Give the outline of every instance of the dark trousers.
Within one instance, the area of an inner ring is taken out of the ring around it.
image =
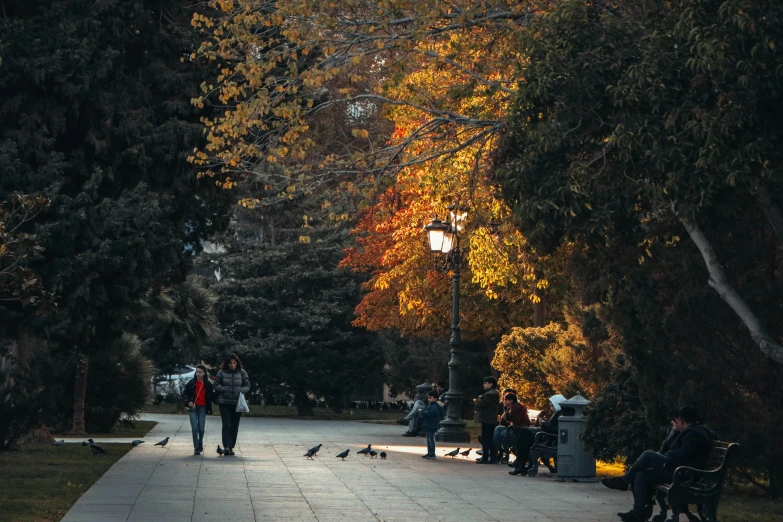
[[[657,452],[648,450],[643,453],[625,474],[623,478],[633,486],[634,509],[641,510],[652,501],[655,491],[655,486],[672,481],[676,463],[667,457]]]
[[[435,434],[437,431],[437,429],[426,429],[427,455],[435,457]]]
[[[494,443],[494,432],[496,425],[495,423],[482,423],[482,448],[483,454],[481,460],[495,462],[496,460],[496,449]]]
[[[530,466],[530,452],[534,439],[534,432],[527,428],[522,428],[517,442],[515,450],[517,458],[515,462],[515,471],[526,471]]]
[[[236,411],[236,405],[232,405],[220,404],[219,407],[222,424],[222,440],[224,448],[234,448],[236,444],[239,424],[241,419],[241,413]]]

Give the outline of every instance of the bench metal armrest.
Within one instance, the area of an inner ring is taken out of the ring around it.
[[[548,433],[547,432],[539,431],[535,436],[534,440],[533,445],[548,446],[557,446],[557,435]]]
[[[681,466],[675,469],[674,475],[672,483],[672,488],[685,488],[698,491],[698,492],[708,494],[713,490],[717,490],[721,482],[722,469],[712,471],[699,469],[686,466]]]

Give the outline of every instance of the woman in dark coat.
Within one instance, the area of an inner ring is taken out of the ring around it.
[[[246,394],[250,391],[250,386],[248,374],[242,367],[241,361],[236,354],[230,353],[226,358],[223,364],[222,369],[218,371],[213,387],[219,407],[222,423],[222,441],[225,449],[224,454],[229,456],[234,455],[234,448],[236,444],[239,425],[242,413],[236,411],[237,404],[240,393]]]
[[[493,440],[494,430],[498,423],[498,418],[500,397],[496,388],[497,380],[491,376],[485,378],[483,382],[485,392],[477,397],[476,404],[476,410],[479,421],[482,427],[482,457],[477,462],[483,464],[495,464],[498,462],[496,456],[496,451]]]
[[[183,393],[183,398],[190,411],[189,415],[191,424],[194,447],[194,455],[200,455],[203,451],[203,441],[205,429],[206,414],[212,414],[212,399],[213,393],[212,384],[209,379],[207,370],[204,365],[198,365],[196,369],[196,376],[186,384]]]

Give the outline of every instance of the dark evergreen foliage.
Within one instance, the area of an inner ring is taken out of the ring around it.
[[[237,209],[231,232],[224,242],[226,253],[200,255],[198,272],[214,279],[211,288],[219,297],[217,308],[223,339],[217,346],[216,361],[229,349],[239,354],[260,394],[267,400],[288,402],[291,397],[301,414],[309,414],[311,407],[308,394],[325,398],[330,405],[339,409],[346,404],[351,393],[361,396],[367,387],[379,387],[383,380],[383,358],[371,335],[351,325],[354,309],[360,299],[360,276],[337,266],[349,239],[349,228],[343,223],[334,224],[327,219],[309,218],[307,202],[291,201],[271,208]],[[215,270],[219,270],[220,280],[215,282]]]
[[[703,257],[682,222],[697,223],[737,292],[778,344],[783,334],[781,259],[783,240],[779,220],[783,179],[780,175],[783,95],[783,62],[777,47],[783,38],[783,6],[776,1],[698,0],[662,4],[565,1],[535,21],[519,41],[528,57],[496,174],[504,194],[531,243],[543,252],[561,249],[569,255],[568,270],[581,304],[600,304],[599,319],[615,337],[611,342],[627,356],[615,373],[616,382],[596,398],[588,439],[601,455],[633,456],[667,425],[672,408],[689,403],[702,411],[706,422],[724,438],[743,444],[742,465],[766,472],[771,494],[783,493],[779,419],[782,413],[781,365],[764,354],[735,310],[712,288]]]
[[[47,289],[58,295],[58,312],[17,323],[52,341],[53,349],[73,365],[73,354],[98,355],[133,324],[128,308],[150,292],[184,278],[189,262],[186,244],[197,249],[206,231],[222,226],[225,196],[213,184],[198,180],[184,158],[202,140],[199,119],[190,104],[202,77],[197,67],[180,59],[198,46],[198,36],[190,26],[191,9],[174,1],[113,0],[98,2],[83,0],[40,1],[4,1],[0,22],[0,97],[0,201],[13,192],[47,196],[52,202],[30,225],[44,250],[42,259],[33,265]]]

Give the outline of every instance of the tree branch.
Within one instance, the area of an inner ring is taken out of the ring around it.
[[[752,338],[765,355],[778,363],[783,363],[783,346],[769,335],[758,317],[750,308],[729,282],[723,267],[720,263],[709,241],[704,235],[696,222],[685,217],[682,211],[673,202],[672,209],[701,253],[709,274],[708,285],[714,289],[718,294],[733,310],[750,332]]]

